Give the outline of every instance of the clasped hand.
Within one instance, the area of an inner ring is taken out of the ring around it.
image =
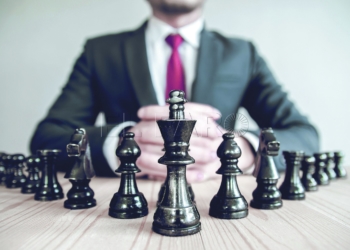
[[[222,117],[220,112],[216,109],[208,105],[193,103],[186,103],[185,115],[186,119],[197,120],[195,127],[190,140],[190,150],[189,154],[195,159],[195,163],[187,166],[187,178],[188,182],[202,181],[220,176],[215,174],[216,170],[220,167],[220,160],[216,154],[217,149],[222,141],[222,135],[227,131],[215,122]],[[164,106],[153,105],[140,108],[138,112],[138,117],[142,120],[128,131],[135,133],[135,140],[141,148],[142,154],[138,159],[137,164],[142,171],[139,175],[147,175],[151,179],[158,179],[163,180],[166,176],[166,167],[158,163],[158,159],[165,153],[162,150],[164,143],[156,122],[157,120],[166,119],[169,115],[169,106]],[[242,152],[242,156],[239,160],[239,166],[243,171],[253,164],[253,154],[247,141],[241,137],[237,137],[235,140],[241,148]]]

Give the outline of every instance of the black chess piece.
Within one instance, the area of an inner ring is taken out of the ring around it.
[[[6,180],[6,187],[9,188],[21,188],[25,181],[26,181],[26,177],[23,172],[25,157],[23,154],[15,154],[11,155],[11,163],[12,167],[11,171],[8,176]]]
[[[6,154],[2,152],[0,152],[0,185],[2,186],[6,185],[6,178],[7,174],[6,169],[6,162],[7,154]]]
[[[68,191],[67,195],[67,199],[64,203],[64,207],[68,209],[83,209],[90,208],[96,206],[96,201],[94,198],[94,192],[89,186],[90,179],[95,176],[95,172],[93,168],[91,160],[90,155],[87,151],[89,147],[88,137],[84,128],[80,128],[75,130],[75,131],[71,137],[70,143],[66,146],[68,157],[75,157],[75,162],[66,173],[64,177],[68,179],[72,184],[72,188]]]
[[[200,216],[196,207],[191,199],[186,178],[186,166],[195,162],[193,158],[188,154],[189,142],[190,138],[196,122],[195,120],[185,120],[184,109],[184,103],[186,103],[183,91],[172,90],[169,95],[170,97],[166,102],[170,104],[169,109],[169,119],[157,121],[162,136],[164,141],[165,154],[157,161],[161,164],[167,165],[167,176],[164,185],[164,194],[160,200],[155,213],[152,228],[156,233],[168,236],[183,236],[198,233],[201,229]]]
[[[234,133],[227,133],[222,136],[224,140],[218,148],[217,155],[221,161],[221,166],[216,173],[222,175],[222,181],[218,192],[213,198],[210,203],[209,215],[217,218],[224,219],[238,219],[246,217],[248,214],[248,204],[245,198],[241,194],[237,183],[236,176],[242,174],[242,172],[237,165],[238,159],[241,155],[241,150],[237,144],[234,140]]]
[[[336,178],[336,172],[334,170],[334,158],[335,156],[333,152],[327,152],[327,157],[325,170],[324,170],[327,175],[330,181],[331,180]]]
[[[334,161],[335,165],[334,170],[336,174],[337,178],[346,178],[347,174],[347,173],[345,169],[342,165],[342,163],[344,155],[339,151],[338,151],[334,153]]]
[[[39,186],[40,182],[39,172],[40,158],[37,156],[33,155],[26,158],[26,163],[28,175],[24,184],[23,184],[21,192],[25,194],[31,194],[35,193]]]
[[[313,177],[316,181],[318,185],[327,185],[329,184],[329,180],[328,176],[324,171],[324,170],[326,167],[327,155],[324,153],[316,153],[314,154],[315,160],[315,172],[313,176]]]
[[[301,200],[305,199],[305,190],[301,182],[299,174],[301,166],[301,162],[304,156],[304,151],[283,151],[284,159],[285,157],[286,167],[285,178],[282,184],[279,189],[282,195],[282,199],[293,200]]]
[[[42,174],[39,186],[35,194],[34,199],[38,201],[50,201],[60,199],[62,199],[64,196],[62,188],[57,179],[57,171],[55,165],[56,158],[61,154],[61,150],[55,149],[45,149],[43,150],[38,150],[36,154],[40,157],[41,165],[40,163]]]
[[[164,195],[165,187],[165,181],[161,186],[160,190],[158,194],[158,199],[157,204],[159,204],[162,199]],[[187,183],[188,191],[190,195],[190,197],[193,203],[196,203],[195,199],[195,195],[192,187],[190,183]]]
[[[262,209],[276,209],[282,207],[281,194],[276,185],[279,179],[279,175],[273,159],[274,156],[277,156],[280,148],[280,143],[276,139],[272,128],[265,128],[261,130],[259,141],[259,147],[255,161],[255,167],[253,175],[256,177],[257,187],[253,192],[253,199],[250,203],[250,206],[255,208]]]
[[[301,180],[302,183],[306,191],[317,191],[318,189],[318,185],[316,181],[312,176],[315,172],[315,158],[312,156],[304,156],[302,162],[302,168],[303,174]]]
[[[121,175],[120,187],[117,193],[115,193],[110,203],[109,216],[116,218],[123,219],[128,219],[144,217],[148,214],[148,204],[143,194],[144,193],[139,192],[136,182],[135,173],[142,172],[135,163],[137,159],[141,154],[141,150],[137,144],[134,140],[134,133],[128,131],[123,138],[122,143],[117,147],[116,154],[120,160],[120,167],[114,172],[120,173]]]
[[[12,174],[13,170],[12,165],[12,156],[4,153],[1,157],[3,163],[4,171],[4,175],[2,176],[2,180],[1,180],[4,186],[5,185],[6,187],[7,180],[11,178],[12,178]]]

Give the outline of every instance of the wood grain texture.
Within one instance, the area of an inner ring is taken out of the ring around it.
[[[126,220],[112,218],[108,216],[109,203],[114,193],[119,189],[119,178],[94,178],[91,182],[91,186],[95,192],[97,206],[86,210],[68,210],[62,207],[64,199],[50,202],[42,202],[34,201],[33,196],[21,194],[19,189],[8,189],[0,187],[0,250],[23,249],[134,249],[261,249],[350,249],[350,179],[332,181],[330,185],[320,187],[318,192],[307,192],[305,201],[291,201],[283,200],[283,208],[276,210],[260,210],[249,207],[249,214],[247,218],[236,220],[222,220],[214,218],[208,215],[210,201],[218,190],[220,183],[220,179],[192,185],[196,196],[197,207],[201,216],[202,231],[195,235],[183,237],[165,237],[155,233],[151,230],[157,197],[161,182],[138,179],[139,190],[144,193],[149,205],[149,215],[143,218]],[[252,199],[252,192],[256,186],[255,179],[251,176],[238,176],[239,188],[248,202]],[[70,188],[71,184],[59,173],[59,180],[66,194]]]

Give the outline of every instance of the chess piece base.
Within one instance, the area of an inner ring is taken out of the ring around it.
[[[313,191],[317,191],[318,190],[318,186],[308,186],[310,187],[305,187],[305,191],[309,191],[307,192]]]
[[[248,216],[248,205],[244,197],[241,197],[229,199],[230,198],[223,199],[219,199],[217,195],[215,195],[210,204],[209,215],[216,218],[225,219],[239,219]]]
[[[140,191],[138,194],[128,195],[122,195],[118,193],[115,193],[110,203],[109,216],[114,217],[112,218],[127,219],[138,218],[146,216],[148,213],[147,201],[145,200],[144,196]]]
[[[37,180],[33,181],[28,182],[28,181],[22,186],[21,193],[26,194],[31,194],[36,193],[37,190],[39,186],[39,181]]]
[[[299,193],[301,194],[282,194],[282,199],[289,200],[304,200],[305,198],[305,194],[303,193]]]
[[[253,200],[250,202],[250,206],[254,208],[261,209],[269,209],[267,210],[277,209],[282,207],[283,203],[282,201],[278,201],[273,203],[263,203],[257,202]]]
[[[316,181],[318,185],[328,185],[329,183],[329,179],[326,173],[324,172],[320,173],[319,173],[313,176]]]
[[[20,188],[22,187],[26,180],[22,177],[18,178],[14,177],[13,179],[7,180],[6,187],[9,188]]]
[[[21,193],[26,194],[32,194],[36,192],[37,188],[36,187],[34,188],[24,188],[22,187]]]
[[[67,200],[64,202],[64,206],[65,208],[74,210],[77,209],[85,209],[93,207],[97,206],[96,205],[96,200],[94,199],[92,199],[84,202],[80,202],[80,203],[69,200]]]
[[[346,178],[347,176],[346,170],[344,169],[336,169],[335,173],[336,171],[336,178]]]
[[[221,213],[217,211],[211,210],[209,210],[209,215],[216,218],[223,219],[240,219],[248,216],[248,209],[245,209],[247,210],[232,212],[221,212]]]
[[[58,194],[54,195],[45,195],[47,196],[39,195],[35,195],[34,198],[35,200],[40,201],[51,201],[61,199],[65,198],[64,197],[64,195],[62,194]]]
[[[152,230],[155,232],[162,235],[167,236],[185,236],[195,234],[201,231],[201,225],[200,221],[197,225],[183,228],[162,228],[155,223],[153,221]]]

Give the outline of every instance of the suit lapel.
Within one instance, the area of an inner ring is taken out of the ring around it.
[[[153,86],[150,73],[148,64],[146,48],[145,39],[145,30],[147,25],[146,21],[142,26],[129,36],[125,41],[125,47],[126,61],[128,72],[140,106],[144,106],[153,104],[157,104],[157,100],[155,92]]]
[[[212,34],[205,29],[204,28],[201,35],[200,46],[198,56],[197,65],[196,78],[193,84],[192,91],[192,101],[195,102],[208,104],[214,106],[214,101],[211,96],[211,92],[212,86],[215,76],[216,69],[220,60],[219,59],[219,44]]]

